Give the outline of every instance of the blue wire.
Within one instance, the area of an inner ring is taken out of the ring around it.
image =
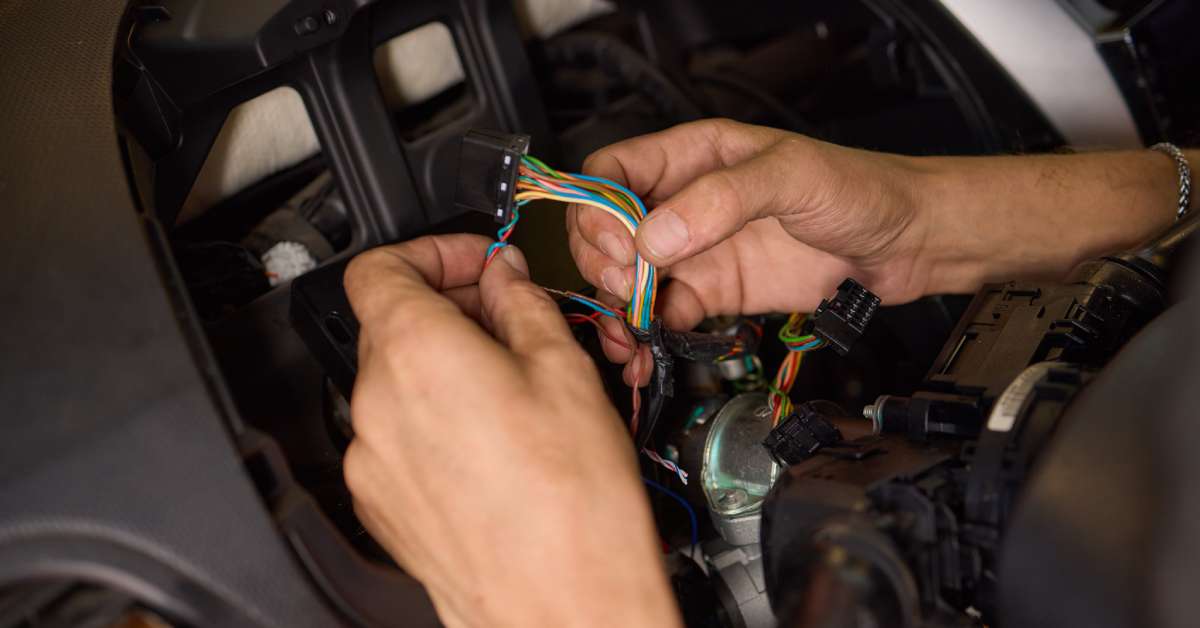
[[[571,295],[563,295],[567,298],[590,308],[607,316],[619,318],[618,314],[611,310],[603,308],[590,301]]]
[[[631,226],[637,227],[638,221],[626,211],[603,197],[574,186],[568,183],[556,180],[555,184],[561,186],[573,191],[573,193],[565,193],[555,190],[550,189],[540,182],[527,176],[520,179],[535,185],[550,194],[582,200],[595,201],[619,213],[626,222]]]
[[[656,267],[650,266],[650,270],[648,276],[648,283],[651,287],[651,290],[645,290],[643,297],[642,310],[643,314],[642,319],[644,321],[649,321],[652,315],[651,308],[651,293],[656,281]]]
[[[500,240],[505,233],[512,230],[520,219],[519,209],[530,201],[526,200],[517,202],[513,210],[512,217],[509,222],[499,229],[497,233],[497,241],[490,245],[485,254],[485,258],[490,257],[495,250],[507,246],[508,243]]]
[[[699,540],[698,521],[695,511],[688,501],[665,486],[647,478],[643,477],[643,481],[649,486],[656,489],[680,503],[686,509],[690,519],[691,531],[691,543],[690,548],[695,548],[698,544]]]
[[[816,339],[806,344],[796,348],[792,348],[789,350],[796,351],[805,351],[819,347],[822,343],[821,339]]]
[[[632,198],[644,215],[649,212],[639,197],[626,187],[614,181],[600,177],[591,176],[578,173],[571,173],[574,177],[591,182],[603,184],[616,188]],[[544,171],[528,160],[522,161],[533,169],[543,174],[549,174]]]
[[[643,215],[648,215],[648,211],[639,197],[630,190],[620,184],[610,180],[599,177],[590,176],[581,174],[573,174],[572,176],[589,181],[608,185],[618,189],[634,200],[637,204]]]
[[[601,204],[615,211],[631,226],[636,227],[639,221],[626,211],[602,196],[575,186],[565,181],[555,181],[556,184],[574,192],[570,194],[565,194],[548,188],[540,182],[530,177],[521,177],[522,180],[533,184],[549,193],[576,199],[593,201]],[[572,174],[581,179],[597,183],[609,185],[621,191],[634,200],[643,215],[647,214],[647,209],[639,197],[627,188],[613,181],[607,179],[580,174]],[[651,289],[644,292],[642,303],[638,306],[642,315],[640,320],[649,321],[652,314],[651,309]],[[651,266],[648,277],[650,286],[655,286],[655,269]],[[524,163],[540,173],[547,174],[526,159]],[[607,315],[617,317],[612,312],[603,312]],[[590,304],[588,306],[601,311]]]

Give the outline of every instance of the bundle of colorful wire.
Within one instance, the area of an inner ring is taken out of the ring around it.
[[[775,426],[792,411],[792,403],[789,396],[799,370],[805,352],[821,348],[824,343],[813,335],[801,333],[806,315],[792,313],[778,334],[779,339],[790,350],[782,362],[772,385],[769,386],[770,393],[768,398],[772,409],[772,422]]]
[[[508,245],[508,240],[512,234],[520,217],[520,208],[529,201],[519,201],[514,206],[511,219],[497,233],[497,241],[488,248],[486,256],[485,265],[490,265],[498,251]]]
[[[553,169],[534,157],[527,156],[522,159],[515,198],[519,205],[538,199],[554,200],[566,203],[576,203],[598,208],[615,217],[633,236],[647,214],[647,209],[638,196],[622,185],[606,179],[580,174],[563,173]],[[636,259],[634,287],[630,305],[625,314],[626,322],[639,329],[648,329],[652,320],[657,287],[655,269],[639,255]],[[498,240],[488,252],[488,261],[505,245],[519,217],[518,210],[514,209],[512,220],[498,232]]]

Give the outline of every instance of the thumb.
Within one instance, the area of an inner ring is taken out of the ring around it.
[[[789,211],[782,201],[780,190],[788,185],[789,175],[786,160],[779,159],[768,151],[740,163],[702,175],[655,208],[639,226],[636,236],[636,245],[642,256],[655,266],[668,266],[704,251],[739,231],[748,221]]]

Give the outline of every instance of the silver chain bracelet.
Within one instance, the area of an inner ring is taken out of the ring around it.
[[[1179,192],[1177,216],[1177,220],[1182,218],[1189,212],[1192,180],[1189,162],[1182,150],[1172,143],[1162,142],[1151,146],[1150,150],[1162,153],[1173,159],[1177,167],[1179,180]]]

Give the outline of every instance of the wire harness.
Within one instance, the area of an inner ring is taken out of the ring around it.
[[[807,317],[800,313],[792,313],[778,333],[778,338],[788,350],[772,383],[768,385],[769,394],[768,399],[772,412],[772,425],[778,425],[782,418],[792,413],[793,406],[789,396],[802,362],[805,353],[824,347],[826,343],[812,334],[802,331],[806,325]]]
[[[640,198],[624,185],[604,178],[556,170],[528,153],[528,137],[473,131],[465,138],[461,160],[459,206],[489,214],[502,224],[484,262],[489,265],[501,249],[508,246],[525,206],[538,199],[594,207],[614,217],[633,237],[649,212]],[[569,324],[591,324],[608,340],[632,351],[638,348],[609,333],[599,322],[604,316],[623,321],[636,342],[649,348],[653,362],[647,407],[643,417],[640,389],[635,385],[632,390],[630,429],[637,449],[686,483],[689,475],[674,462],[659,455],[651,447],[651,438],[666,399],[674,395],[673,360],[718,361],[753,357],[762,331],[749,328],[734,336],[673,331],[665,328],[654,315],[657,293],[657,270],[637,254],[633,293],[627,308],[615,308],[578,293],[547,288],[547,292],[582,306],[589,312],[565,314]],[[843,354],[864,330],[880,300],[851,279],[842,283],[834,299],[823,301],[811,318],[799,313],[791,314],[778,336],[788,351],[772,383],[767,385],[774,426],[794,411],[790,395],[805,353],[830,345]]]
[[[621,184],[600,177],[559,172],[534,157],[526,155],[522,157],[514,200],[516,205],[509,221],[498,233],[497,241],[488,252],[489,263],[499,250],[508,244],[508,240],[520,216],[519,207],[530,201],[539,199],[582,204],[597,208],[614,217],[633,235],[648,213],[645,205],[634,193]],[[636,329],[648,330],[652,322],[657,288],[656,269],[638,254],[635,263],[635,279],[631,304],[624,316],[627,323]]]

